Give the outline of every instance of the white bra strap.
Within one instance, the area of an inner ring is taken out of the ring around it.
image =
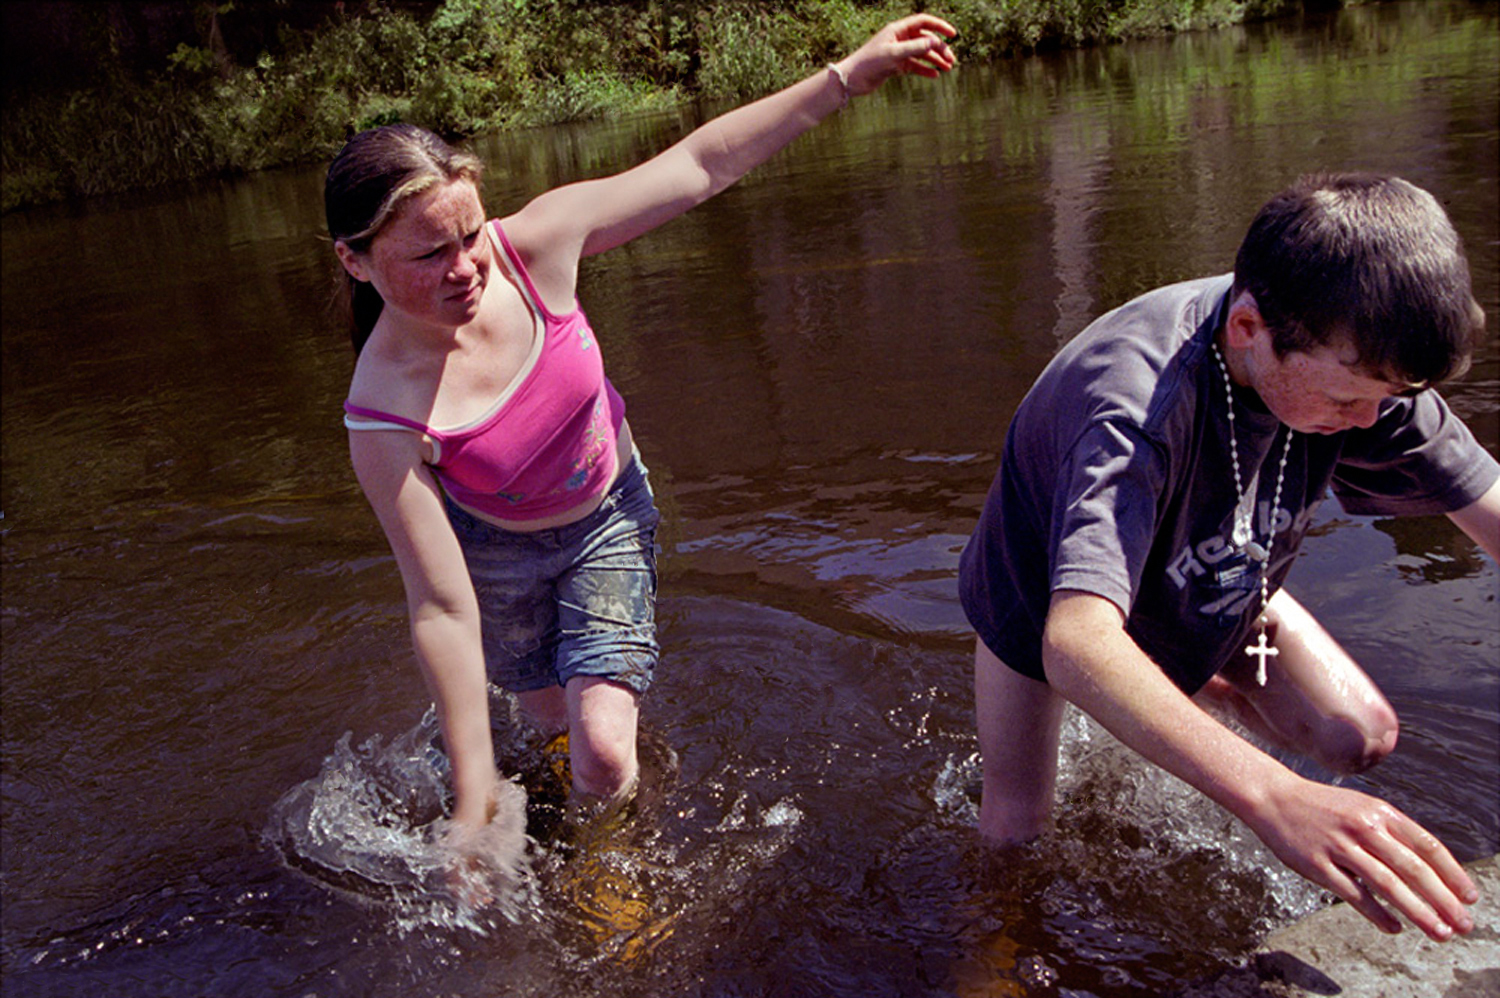
[[[419,434],[432,447],[432,463],[436,464],[441,461],[441,441],[416,428],[389,421],[359,417],[357,418],[345,413],[344,424],[350,431],[389,431],[393,430]]]
[[[539,320],[546,312],[532,294],[527,279],[520,271],[515,261],[511,258],[498,234],[499,220],[486,224],[493,247],[502,263],[531,309],[534,318]]]

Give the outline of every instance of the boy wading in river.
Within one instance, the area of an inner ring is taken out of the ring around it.
[[[1181,778],[1238,816],[1292,869],[1341,897],[1385,931],[1399,931],[1394,907],[1436,940],[1471,931],[1475,886],[1438,839],[1384,801],[1300,777],[1229,729],[1201,706],[1216,703],[1272,743],[1306,753],[1339,773],[1364,771],[1396,748],[1398,718],[1373,682],[1303,607],[1281,588],[1319,503],[1330,489],[1350,514],[1446,515],[1492,557],[1500,558],[1500,468],[1433,388],[1464,370],[1484,327],[1459,238],[1433,196],[1400,179],[1359,175],[1307,177],[1263,206],[1240,247],[1233,273],[1155,290],[1099,318],[1054,357],[1016,412],[982,517],[960,560],[960,598],[976,633],[975,690],[984,779],[979,830],[997,843],[1024,841],[1043,830],[1052,805],[1062,707],[1073,702],[1148,760]]]

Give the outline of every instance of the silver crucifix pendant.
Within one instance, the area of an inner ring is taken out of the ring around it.
[[[1279,655],[1279,650],[1268,643],[1266,629],[1266,620],[1264,616],[1259,620],[1259,627],[1256,644],[1245,647],[1246,654],[1258,658],[1256,677],[1257,684],[1263,688],[1267,682],[1267,658]]]

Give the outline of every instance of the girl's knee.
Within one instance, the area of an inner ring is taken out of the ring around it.
[[[569,683],[571,760],[575,789],[586,794],[607,798],[620,796],[630,790],[636,779],[638,767],[636,744],[638,718],[637,709],[637,694],[628,688],[610,681],[593,677],[577,677]]]
[[[618,797],[634,785],[638,764],[636,756],[636,732],[633,725],[601,723],[575,723],[568,737],[573,775],[573,789],[593,797]]]
[[[585,794],[605,798],[613,798],[628,792],[636,780],[638,769],[637,755],[633,739],[601,738],[586,731],[575,731],[570,736],[572,773],[575,790]]]

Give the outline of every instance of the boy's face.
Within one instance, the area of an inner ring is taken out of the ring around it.
[[[1349,339],[1335,339],[1332,343],[1278,357],[1274,348],[1274,337],[1247,292],[1231,307],[1224,337],[1233,359],[1231,363],[1237,381],[1253,388],[1273,414],[1297,432],[1331,434],[1374,424],[1382,401],[1399,394],[1410,394],[1414,387],[1378,377],[1359,365],[1358,353]]]
[[[1409,390],[1409,386],[1374,377],[1358,366],[1358,354],[1347,340],[1305,351],[1292,351],[1279,359],[1271,347],[1270,332],[1254,341],[1245,357],[1250,383],[1273,414],[1296,432],[1330,434],[1373,425],[1378,415],[1381,402]]]

